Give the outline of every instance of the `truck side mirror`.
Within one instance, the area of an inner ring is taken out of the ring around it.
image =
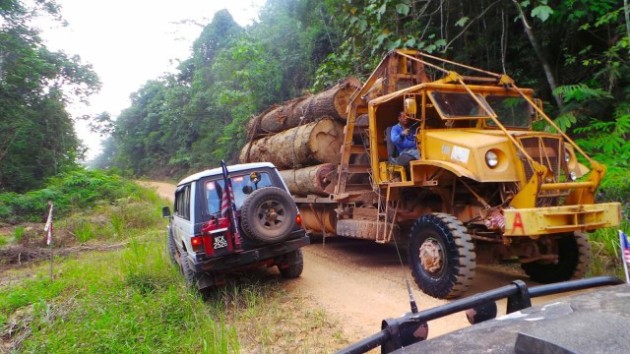
[[[417,110],[416,101],[414,97],[408,97],[404,99],[404,113],[408,115],[409,116],[415,116],[417,112]]]
[[[170,217],[171,215],[170,208],[166,206],[162,208],[162,217]]]

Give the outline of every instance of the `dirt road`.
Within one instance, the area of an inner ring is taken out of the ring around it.
[[[294,281],[284,283],[289,291],[296,291],[311,298],[314,309],[324,309],[335,320],[342,324],[346,337],[351,341],[356,341],[379,331],[381,322],[385,318],[397,317],[409,311],[409,300],[405,283],[407,279],[411,284],[420,310],[431,308],[448,302],[430,297],[422,293],[413,282],[408,266],[400,264],[406,257],[403,249],[399,258],[395,245],[380,245],[372,242],[341,238],[328,238],[322,243],[315,243],[304,248],[305,266],[302,276]],[[508,268],[478,266],[475,281],[468,294],[472,294],[508,284],[513,280],[524,277],[519,270]],[[467,326],[468,322],[462,312],[429,323],[429,337],[434,337]],[[141,182],[146,186],[153,188],[164,198],[172,200],[175,186],[171,184],[159,182]],[[499,312],[505,313],[505,302],[498,302]],[[534,299],[534,303],[549,301],[549,298]]]

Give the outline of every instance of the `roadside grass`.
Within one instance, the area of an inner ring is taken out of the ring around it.
[[[625,279],[625,275],[621,255],[621,249],[618,230],[623,230],[626,234],[630,234],[630,222],[626,220],[617,228],[610,228],[597,230],[589,236],[592,250],[592,257],[590,271],[590,275],[611,275],[619,277],[621,279]]]
[[[56,237],[66,237],[65,242],[53,239],[57,248],[62,244],[123,244],[122,248],[107,252],[99,251],[82,252],[54,258],[54,279],[50,279],[50,265],[45,261],[4,272],[0,286],[0,352],[19,353],[236,353],[240,352],[275,353],[297,353],[330,352],[347,344],[341,333],[340,325],[331,321],[323,310],[315,310],[306,304],[307,298],[294,291],[287,291],[277,272],[262,269],[228,277],[228,283],[204,297],[186,286],[178,270],[170,263],[165,247],[165,220],[161,218],[160,207],[167,204],[151,190],[141,190],[131,197],[101,203],[92,208],[75,213],[55,223]],[[31,235],[27,231],[22,238],[25,245]],[[12,233],[1,238],[14,243]]]
[[[0,291],[0,309],[3,327],[14,326],[11,322],[17,313],[30,313],[31,323],[19,325],[31,333],[18,348],[20,352],[28,353],[105,352],[113,353],[128,352],[184,353],[193,352],[238,352],[238,341],[234,329],[219,321],[215,321],[204,313],[205,306],[201,298],[184,287],[178,274],[164,259],[163,248],[157,246],[156,242],[132,242],[125,250],[112,252],[84,254],[77,258],[58,261],[55,267],[55,279],[51,281],[48,276],[46,265],[42,265],[35,278],[10,289]]]

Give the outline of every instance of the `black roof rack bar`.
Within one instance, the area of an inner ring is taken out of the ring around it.
[[[399,327],[411,324],[425,323],[429,321],[505,298],[508,298],[508,314],[531,306],[530,298],[609,285],[615,285],[623,283],[619,278],[611,276],[601,276],[590,278],[543,285],[530,288],[521,280],[517,280],[508,285],[453,301],[447,304],[415,313],[408,313],[396,319],[383,321],[383,330],[342,349],[336,353],[341,354],[360,354],[382,345],[389,343],[388,347],[395,349],[399,348],[401,343],[409,343],[409,338],[393,338],[401,333]],[[392,347],[392,343],[398,343]]]

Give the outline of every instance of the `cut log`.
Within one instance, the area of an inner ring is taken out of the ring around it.
[[[321,120],[287,130],[274,135],[258,139],[246,144],[242,149],[239,158],[240,162],[262,162],[267,161],[272,163],[279,169],[295,169],[325,163],[338,163],[340,159],[340,147],[343,141],[343,125],[331,118],[323,118]]]
[[[288,129],[314,121],[324,116],[331,117],[345,123],[346,117],[346,107],[352,94],[360,87],[360,83],[358,79],[351,77],[329,89],[314,95],[308,95],[285,102],[281,105],[275,105],[258,115],[252,118],[248,123],[247,128],[250,140],[270,135],[284,131]]]
[[[293,195],[303,195],[314,194],[326,196],[332,193],[336,181],[337,171],[337,165],[329,163],[311,166],[300,169],[293,169],[280,171],[280,174],[286,183],[289,190]]]

